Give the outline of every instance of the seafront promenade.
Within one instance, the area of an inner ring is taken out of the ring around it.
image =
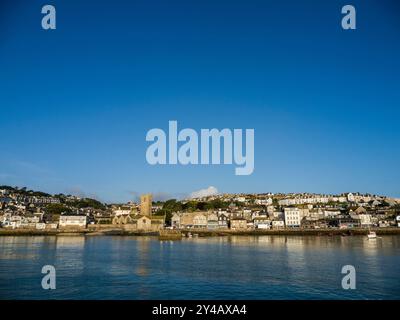
[[[365,228],[341,229],[334,228],[324,229],[309,229],[297,228],[299,229],[261,230],[241,230],[219,229],[215,230],[193,229],[189,229],[179,230],[183,237],[191,235],[195,235],[200,237],[233,236],[260,236],[264,235],[289,236],[354,236],[367,235],[369,231],[374,231],[379,235],[400,235],[400,228],[373,228],[369,229]],[[154,231],[150,232],[137,230],[131,230],[118,226],[109,226],[104,225],[100,226],[91,226],[87,228],[75,229],[56,229],[52,230],[22,229],[0,229],[0,236],[58,236],[76,235],[99,236],[159,236],[159,231]]]

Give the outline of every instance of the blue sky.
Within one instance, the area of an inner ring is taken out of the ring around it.
[[[126,201],[143,192],[154,192],[161,198],[180,196],[213,185],[221,192],[310,192],[335,193],[354,191],[377,193],[400,197],[400,126],[400,5],[395,1],[155,1],[51,1],[45,2],[56,6],[57,14],[57,29],[52,31],[41,30],[41,1],[11,1],[0,3],[0,125],[1,131],[0,184],[18,185],[54,193],[73,193],[96,197],[104,201]],[[159,127],[167,130],[169,120],[177,120],[180,128],[255,128],[255,172],[250,176],[234,176],[234,166],[149,166],[145,159],[147,130]],[[341,30],[341,6],[352,3],[357,9],[357,30]]]

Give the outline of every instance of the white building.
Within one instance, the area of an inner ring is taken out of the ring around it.
[[[273,201],[272,198],[268,198],[266,199],[257,199],[255,200],[255,204],[260,205],[264,205],[269,206],[267,205],[272,205]]]
[[[279,205],[283,206],[298,205],[309,204],[328,203],[333,198],[318,196],[314,196],[312,197],[307,197],[305,198],[299,197],[284,199],[278,201]]]
[[[242,197],[236,197],[234,200],[238,202],[245,203],[246,202],[246,198],[241,196]]]
[[[270,229],[271,227],[271,221],[266,217],[257,217],[253,219],[254,225],[254,227],[258,229]]]
[[[376,200],[374,200],[372,204],[372,206],[380,206],[381,204],[382,203]]]
[[[353,194],[351,193],[350,192],[347,196],[347,200],[350,202],[355,202],[355,198]]]
[[[171,221],[171,226],[174,228],[180,228],[181,217],[178,213],[174,213],[172,216]]]
[[[340,210],[324,210],[324,217],[326,218],[330,218],[335,217],[341,214]]]
[[[276,219],[284,219],[284,212],[278,211],[274,211],[272,214],[273,218]]]
[[[361,214],[357,217],[360,219],[360,223],[361,227],[368,227],[372,225],[372,221],[371,216],[370,214]]]
[[[282,220],[273,220],[272,223],[272,228],[275,229],[280,229],[284,228],[285,224],[286,223]]]
[[[301,223],[301,219],[302,219],[300,210],[297,208],[284,208],[284,215],[285,223],[286,227],[300,227]]]
[[[59,223],[59,227],[81,227],[85,228],[87,225],[87,217],[85,216],[73,216],[61,215],[60,218]]]
[[[2,227],[15,229],[16,228],[20,228],[22,223],[23,218],[22,216],[7,214],[3,216]]]
[[[131,209],[116,209],[118,210],[113,210],[113,214],[116,216],[120,216],[129,215],[133,212],[132,211]]]
[[[267,207],[267,212],[268,214],[272,214],[273,213],[275,209],[274,206],[270,205],[268,206]]]

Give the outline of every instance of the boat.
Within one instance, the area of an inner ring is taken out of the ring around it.
[[[372,231],[370,231],[367,236],[369,240],[376,239],[377,237],[376,232]]]

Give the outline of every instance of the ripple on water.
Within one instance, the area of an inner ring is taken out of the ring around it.
[[[159,242],[156,238],[112,237],[0,237],[0,299],[219,299],[400,299],[400,280],[398,269],[400,262],[400,236],[386,236],[376,242],[366,241],[364,237],[285,237],[273,236],[188,239],[176,242]],[[341,267],[348,264],[355,265],[357,272],[357,291],[346,291],[341,288]],[[41,267],[48,264],[55,265],[57,272],[57,290],[47,291],[41,289]]]

